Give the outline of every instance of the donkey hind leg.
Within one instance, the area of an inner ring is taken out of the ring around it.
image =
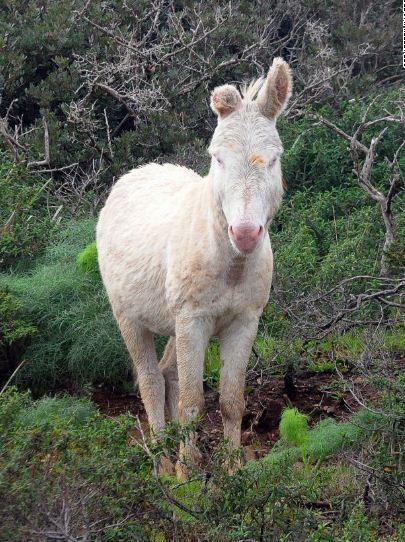
[[[165,392],[164,378],[159,368],[154,344],[153,335],[149,330],[133,324],[122,318],[118,318],[118,323],[123,337],[132,359],[137,376],[140,393],[147,414],[149,425],[153,433],[156,434],[164,428],[165,424],[164,412]]]
[[[174,337],[170,337],[159,365],[159,367],[165,379],[165,407],[166,419],[178,421],[179,382],[178,377],[176,347],[176,342]]]

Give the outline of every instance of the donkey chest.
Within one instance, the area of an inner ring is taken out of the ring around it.
[[[213,318],[219,322],[242,312],[248,309],[261,311],[267,301],[271,283],[271,262],[266,259],[254,267],[249,265],[244,258],[236,258],[232,263],[222,266],[207,265],[200,264],[184,270],[174,281],[172,289],[174,293],[171,297],[177,310]]]

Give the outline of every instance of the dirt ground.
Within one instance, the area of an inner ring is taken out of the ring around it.
[[[354,411],[358,409],[358,405],[349,392],[336,391],[336,384],[339,380],[335,374],[303,372],[292,377],[269,379],[251,376],[246,385],[246,407],[242,425],[242,443],[250,458],[264,456],[279,438],[278,428],[282,411],[286,406],[293,406],[309,416],[311,425],[325,417],[332,417],[338,420],[346,419]],[[116,392],[101,386],[93,393],[93,399],[103,414],[110,416],[117,416],[128,412],[138,417],[143,425],[147,426],[146,415],[139,393],[134,392],[125,394]],[[204,455],[211,453],[222,439],[222,423],[218,400],[218,391],[207,388],[205,392],[205,412],[199,431],[200,448]]]

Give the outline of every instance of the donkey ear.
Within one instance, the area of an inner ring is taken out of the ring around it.
[[[227,84],[219,87],[215,88],[211,95],[211,100],[210,104],[212,109],[220,118],[224,118],[241,107],[242,101],[241,96],[236,87]]]
[[[256,102],[263,115],[271,119],[276,119],[285,108],[292,92],[292,78],[291,71],[287,63],[280,57],[274,59],[265,81],[259,92]]]

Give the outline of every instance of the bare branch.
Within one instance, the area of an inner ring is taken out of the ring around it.
[[[388,254],[391,246],[395,240],[395,232],[394,219],[392,212],[391,204],[394,197],[398,192],[400,177],[399,173],[393,173],[390,182],[389,188],[386,194],[377,189],[373,184],[371,179],[376,153],[377,147],[387,131],[389,126],[385,126],[371,142],[368,147],[358,140],[359,136],[369,127],[385,122],[394,122],[404,124],[405,119],[403,115],[394,115],[390,114],[370,121],[366,120],[368,114],[377,97],[369,104],[363,115],[362,121],[352,136],[348,134],[331,122],[321,117],[318,122],[337,133],[341,137],[350,143],[349,150],[354,166],[354,170],[359,186],[375,201],[379,203],[381,212],[385,227],[385,238],[382,251],[381,264],[381,273],[384,277],[390,273],[388,258]],[[397,164],[397,159],[399,154],[405,143],[405,139],[398,148],[394,156],[392,164]],[[358,154],[359,151],[365,155],[364,161],[360,165]]]
[[[289,292],[279,289],[276,293],[277,301],[291,320],[297,324],[297,331],[300,338],[304,337],[306,341],[317,339],[321,339],[337,329],[349,329],[355,326],[373,325],[382,323],[391,324],[395,323],[393,319],[382,310],[383,305],[405,310],[405,305],[402,301],[405,292],[405,280],[386,277],[376,277],[368,275],[360,275],[342,280],[332,288],[314,295],[307,295],[297,296],[288,304],[283,300],[287,297],[292,297]],[[375,314],[375,309],[381,308],[381,315],[380,320],[373,320],[366,317],[361,319],[355,317],[358,312],[373,307],[371,314]],[[359,289],[361,284],[362,293],[354,294],[352,290]]]
[[[44,127],[44,153],[45,157],[43,160],[30,162],[26,165],[29,167],[34,167],[50,165],[50,151],[49,132],[48,125],[46,120],[44,117],[43,121]]]
[[[325,117],[320,117],[319,120],[320,123],[336,132],[339,135],[350,143],[352,144],[353,140],[353,137],[347,134],[342,130],[330,121],[324,118]],[[354,144],[360,150],[364,153],[365,153],[366,155],[368,150],[366,146],[356,140]]]
[[[11,151],[14,157],[14,162],[19,163],[20,161],[20,151],[25,151],[26,149],[11,133],[9,129],[7,116],[0,119],[0,134]]]

